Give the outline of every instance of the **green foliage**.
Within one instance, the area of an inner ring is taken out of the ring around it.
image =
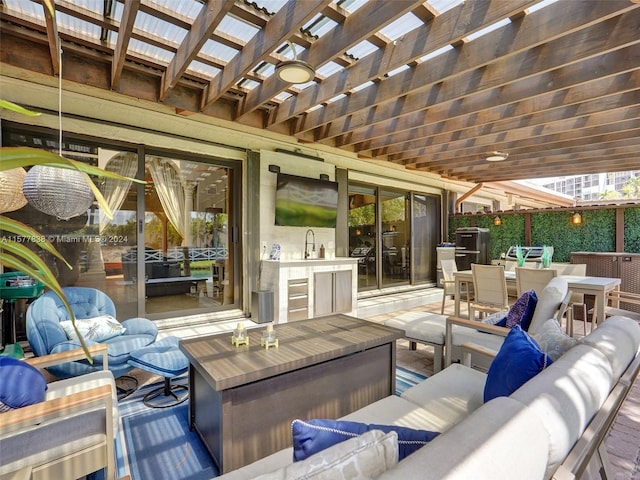
[[[640,207],[636,208],[629,208],[625,209],[624,245],[625,252],[632,253],[640,253]]]
[[[585,251],[592,252],[614,252],[616,247],[616,209],[610,208],[581,210],[582,222],[579,226],[571,222],[574,211],[568,210],[531,213],[531,244],[537,246],[554,246],[554,251],[552,261],[557,262],[569,262],[571,252]],[[500,214],[502,222],[500,226],[493,225],[494,215],[452,215],[449,220],[449,238],[455,242],[455,230],[460,227],[476,226],[490,230],[491,258],[496,259],[512,245],[525,245],[525,213]],[[624,209],[625,224],[624,229],[624,252],[640,253],[640,207]]]
[[[355,208],[349,210],[348,221],[348,227],[355,227],[365,225],[375,225],[375,204],[369,204]]]
[[[449,242],[455,242],[455,232],[457,228],[467,227],[471,226],[471,222],[472,216],[466,215],[464,216],[460,215],[456,215],[449,218]]]

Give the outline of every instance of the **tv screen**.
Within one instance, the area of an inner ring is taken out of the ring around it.
[[[332,228],[336,226],[338,200],[338,183],[330,181],[296,176],[279,173],[277,179],[275,203],[275,224],[281,226],[323,227]]]

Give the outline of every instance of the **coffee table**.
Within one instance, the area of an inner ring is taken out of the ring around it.
[[[344,315],[332,315],[274,326],[280,347],[265,349],[259,345],[263,327],[248,330],[250,345],[232,346],[231,333],[181,340],[180,348],[190,361],[189,380],[191,396],[189,407],[189,426],[198,433],[222,474],[231,471],[291,445],[291,421],[297,418],[338,418],[394,393],[396,348],[395,341],[403,336],[404,331]]]

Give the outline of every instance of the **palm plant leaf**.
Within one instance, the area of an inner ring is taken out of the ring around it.
[[[42,115],[40,113],[31,111],[23,107],[8,101],[0,99],[0,108],[2,108],[16,112],[24,115],[33,117]]]

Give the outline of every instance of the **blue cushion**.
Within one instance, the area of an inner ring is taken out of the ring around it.
[[[500,396],[508,396],[552,363],[551,359],[541,350],[536,341],[525,332],[520,326],[516,325],[510,331],[506,337],[498,353],[489,367],[485,384],[484,395],[485,402]]]
[[[36,368],[23,361],[10,357],[0,357],[0,412],[19,408],[44,401],[47,387],[46,380],[40,371]]]
[[[537,296],[534,290],[530,290],[523,293],[510,308],[507,314],[506,323],[506,328],[512,328],[516,325],[521,326],[524,331],[528,331],[537,303]]]
[[[405,427],[384,425],[370,424],[348,421],[325,419],[315,419],[304,421],[296,419],[292,423],[292,438],[294,454],[294,461],[300,461],[335,444],[357,436],[369,430],[381,430],[386,433],[393,431],[398,433],[399,455],[398,460],[401,460],[436,437],[440,433],[423,430],[418,430]]]

